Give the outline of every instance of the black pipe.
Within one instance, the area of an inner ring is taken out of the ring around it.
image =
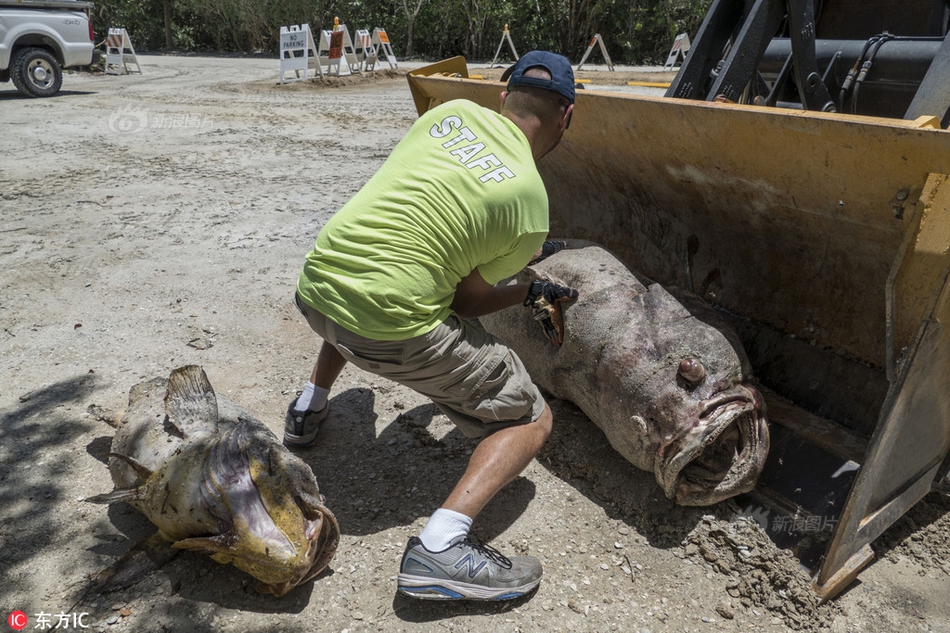
[[[900,38],[889,41],[886,46],[882,46],[875,56],[875,77],[866,78],[866,83],[881,82],[892,82],[912,84],[919,84],[926,73],[943,40],[940,36],[931,38]],[[867,53],[868,41],[860,40],[836,40],[818,39],[816,43],[816,56],[819,68],[826,68],[832,60],[836,52],[841,51],[843,62],[836,73],[836,82],[839,86],[844,83],[850,64],[853,60],[861,60]],[[770,81],[777,77],[791,52],[791,44],[789,38],[774,38],[770,43],[759,65],[759,70],[766,79]]]
[[[882,33],[866,40],[815,40],[817,67],[825,70],[826,84],[831,92],[840,87],[837,102],[838,111],[875,116],[902,118],[913,99],[943,41],[941,37],[885,37]],[[780,77],[784,63],[791,52],[790,39],[776,38],[771,41],[758,67],[759,72],[765,81],[774,84]],[[861,73],[860,105],[854,93],[849,95],[849,90]],[[867,74],[869,55],[874,67],[873,73]],[[841,55],[837,63],[833,63],[836,55]]]

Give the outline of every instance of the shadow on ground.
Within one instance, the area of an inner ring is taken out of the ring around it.
[[[358,419],[356,425],[330,415],[315,447],[299,453],[313,469],[329,507],[335,513],[345,534],[365,535],[412,523],[420,517],[428,517],[445,499],[462,474],[476,443],[453,428],[440,438],[437,433],[448,424],[435,406],[428,404],[392,414],[393,418],[376,437],[375,395],[371,389],[355,387],[332,399],[332,408],[349,412],[345,420]],[[639,470],[613,450],[604,434],[577,407],[565,401],[550,400],[555,416],[554,431],[538,457],[540,463],[598,505],[611,517],[626,522],[657,547],[668,548],[680,545],[704,514],[710,514],[712,509],[682,507],[665,498],[652,473]],[[472,530],[487,542],[506,530],[522,513],[537,493],[532,481],[520,477],[503,489],[477,518]]]
[[[73,406],[79,405],[97,389],[97,376],[89,374],[66,379],[20,397],[20,405],[0,415],[0,435],[3,439],[0,452],[0,521],[8,528],[0,531],[0,559],[3,563],[0,575],[0,602],[17,583],[8,576],[10,569],[30,560],[47,546],[51,537],[51,526],[56,524],[56,506],[72,494],[73,485],[71,467],[73,461],[70,450],[79,437],[90,430],[92,422],[81,421]]]
[[[554,431],[538,457],[539,462],[560,478],[571,484],[582,494],[605,509],[608,516],[625,522],[646,538],[653,547],[670,548],[678,546],[696,526],[704,514],[713,514],[720,505],[709,507],[683,507],[666,498],[656,481],[654,474],[636,468],[613,449],[603,432],[595,425],[573,404],[562,400],[548,399],[554,415]]]
[[[453,428],[440,438],[433,431],[433,426],[442,430],[449,424],[434,405],[428,404],[393,413],[393,418],[376,437],[375,395],[370,389],[356,388],[344,392],[332,399],[330,416],[314,448],[298,453],[312,468],[329,507],[337,517],[344,535],[367,535],[410,524],[420,517],[427,517],[441,505],[463,473],[476,443]],[[489,540],[505,530],[518,518],[535,495],[534,483],[519,477],[493,499],[476,521],[474,530],[482,539]],[[356,419],[356,424],[344,423],[332,413],[334,409],[348,411],[347,420]]]

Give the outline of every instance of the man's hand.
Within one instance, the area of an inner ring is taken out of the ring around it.
[[[559,301],[574,300],[578,298],[578,290],[543,280],[535,280],[531,282],[527,296],[523,304],[525,306],[534,306],[536,301],[542,297],[546,301],[552,305]]]
[[[563,240],[552,240],[545,240],[541,248],[535,254],[529,264],[534,264],[539,262],[562,250],[567,247],[567,242]]]
[[[527,296],[524,301],[523,305],[534,309],[534,317],[542,326],[545,336],[554,344],[560,346],[563,341],[563,302],[578,299],[578,290],[543,280],[536,280],[531,282]]]

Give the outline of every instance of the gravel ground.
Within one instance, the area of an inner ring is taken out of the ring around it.
[[[277,60],[140,55],[144,73],[123,77],[69,73],[60,96],[43,100],[22,99],[10,84],[0,85],[4,133],[0,140],[0,426],[0,608],[27,614],[29,630],[80,625],[103,631],[679,631],[950,631],[950,494],[935,491],[873,545],[879,557],[839,599],[820,607],[797,560],[773,545],[735,500],[704,509],[675,507],[663,497],[651,474],[636,471],[610,448],[601,432],[568,402],[554,402],[556,431],[540,456],[476,520],[475,531],[504,552],[539,556],[546,569],[539,591],[523,600],[501,604],[417,602],[394,594],[398,562],[407,538],[419,531],[461,472],[472,447],[426,400],[399,386],[348,367],[332,392],[334,409],[317,446],[300,454],[312,468],[343,530],[342,545],[328,572],[279,599],[255,594],[247,575],[186,552],[130,588],[106,595],[86,594],[88,579],[153,531],[147,520],[127,506],[99,507],[80,500],[112,489],[106,465],[112,429],[101,420],[121,413],[132,385],[190,363],[203,366],[216,390],[254,412],[276,433],[281,433],[283,411],[310,371],[319,342],[290,303],[301,261],[323,223],[369,178],[416,117],[401,64],[399,71],[279,86]],[[593,85],[664,76],[641,69],[593,70]]]

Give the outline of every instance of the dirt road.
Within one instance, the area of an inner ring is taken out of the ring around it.
[[[663,498],[652,477],[621,461],[598,430],[569,404],[554,402],[557,430],[541,456],[477,518],[474,530],[504,552],[536,555],[545,566],[545,578],[535,596],[503,605],[417,603],[394,595],[398,562],[407,537],[418,532],[459,474],[472,447],[429,403],[400,386],[348,368],[332,393],[334,409],[316,448],[303,452],[341,524],[344,539],[330,572],[278,599],[256,595],[247,575],[186,552],[140,583],[114,594],[82,597],[87,579],[152,532],[147,520],[124,505],[106,509],[80,500],[112,489],[106,465],[112,429],[99,419],[122,412],[131,386],[185,364],[201,364],[217,390],[256,413],[279,435],[285,407],[307,377],[319,343],[290,303],[302,258],[323,224],[370,176],[416,117],[402,69],[367,77],[278,86],[278,60],[140,56],[144,73],[131,76],[67,75],[61,95],[47,100],[25,100],[8,84],[0,86],[0,430],[0,609],[25,613],[30,630],[86,626],[109,631],[723,631],[950,631],[950,496],[935,492],[874,545],[878,558],[837,602],[819,607],[796,560],[774,547],[734,501],[703,509],[676,508]]]

